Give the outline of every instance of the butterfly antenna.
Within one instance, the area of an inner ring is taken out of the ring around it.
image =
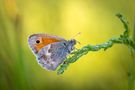
[[[81,34],[81,32],[78,32],[78,33],[74,35],[71,39],[72,39]],[[77,43],[82,44],[80,42],[76,40]]]
[[[79,32],[73,36],[72,39],[77,36],[81,34],[81,32]]]

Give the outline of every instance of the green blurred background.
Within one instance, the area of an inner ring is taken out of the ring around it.
[[[81,43],[76,45],[77,49],[81,47],[88,44],[93,44],[93,45],[102,43],[106,41],[110,38],[119,36],[123,32],[123,28],[121,22],[114,15],[120,12],[124,14],[129,22],[130,29],[133,29],[133,25],[135,13],[135,0],[15,0],[0,0],[0,53],[0,90],[127,90],[128,86],[128,68],[131,61],[131,55],[130,51],[127,46],[121,45],[115,45],[111,48],[106,51],[92,52],[80,58],[80,60],[73,64],[69,66],[65,73],[59,76],[54,72],[50,72],[40,67],[36,61],[35,57],[30,50],[28,46],[27,40],[29,35],[36,33],[47,33],[60,36],[70,40],[73,36],[79,32],[82,34],[74,38]],[[132,30],[130,33],[132,34]]]

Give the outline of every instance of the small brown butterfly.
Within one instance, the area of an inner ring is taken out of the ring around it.
[[[71,53],[74,49],[74,45],[76,44],[76,40],[75,39],[67,40],[64,39],[60,37],[52,35],[46,34],[34,34],[30,36],[29,35],[28,42],[30,47],[36,57],[38,62],[40,65],[48,70],[52,70],[52,71],[56,70],[57,67],[66,59],[67,55]]]

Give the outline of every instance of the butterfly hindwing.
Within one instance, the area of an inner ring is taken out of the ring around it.
[[[48,70],[55,70],[59,65],[60,64],[64,61],[62,60],[65,60],[66,57],[69,53],[67,49],[67,47],[62,43],[66,43],[64,42],[55,42],[57,43],[53,43],[48,45],[44,47],[39,51],[37,57],[38,55],[38,61],[40,65],[44,67]]]

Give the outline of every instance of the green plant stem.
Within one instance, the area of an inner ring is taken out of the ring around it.
[[[115,44],[124,44],[130,46],[135,49],[135,45],[132,41],[128,40],[125,41],[129,43],[127,43],[123,42],[123,39],[119,38],[112,38],[114,39],[110,39],[109,41],[102,44],[93,46],[91,45],[87,45],[83,47],[75,52],[74,51],[74,55],[66,59],[62,65],[60,67],[57,72],[59,74],[60,74],[64,73],[64,69],[65,71],[66,69],[69,65],[70,63],[74,63],[75,62],[82,56],[86,54],[91,51],[98,51],[102,49],[106,50],[107,49],[111,47]]]
[[[135,50],[132,50],[131,48],[131,54],[132,58],[131,63],[129,66],[129,71],[130,71],[128,75],[129,81],[128,79],[128,83],[129,85],[128,90],[134,90],[134,86],[135,74],[135,53],[134,55],[135,51]],[[135,17],[134,20],[134,25],[133,36],[132,36],[134,43],[135,41]]]
[[[135,51],[135,50],[131,49],[131,53],[132,59],[130,63],[129,62],[129,66],[128,79],[128,90],[134,90],[134,86],[135,74],[135,53],[134,55]]]
[[[88,52],[93,51],[100,51],[98,50],[103,49],[105,50],[111,47],[115,44],[123,44],[128,46],[132,48],[133,49],[135,49],[135,43],[129,38],[129,34],[128,31],[129,33],[128,24],[127,22],[121,14],[117,14],[116,16],[118,17],[123,24],[123,25],[125,29],[122,35],[121,35],[117,38],[113,38],[106,42],[105,43],[93,46],[94,45],[87,45],[78,50],[74,52],[73,51],[73,55],[65,60],[64,62],[57,71],[57,73],[58,75],[64,73],[65,69],[66,70],[70,63],[74,63],[75,62],[81,57],[84,55],[86,55]]]
[[[89,44],[76,51],[73,52],[71,56],[66,59],[63,64],[62,63],[60,67],[57,71],[58,76],[59,74],[63,74],[64,72],[70,64],[76,62],[78,59],[79,61],[79,58],[91,51],[98,51],[102,49],[106,50],[111,47],[115,44],[123,44],[129,47],[130,47],[130,49],[134,51],[135,50],[135,41],[132,40],[134,39],[130,39],[129,36],[129,31],[128,24],[124,17],[120,14],[115,15],[119,18],[123,25],[125,30],[124,30],[123,34],[122,34],[117,38],[112,38],[106,42],[102,44],[96,45],[91,45]],[[133,62],[131,63],[129,63],[130,68],[129,66],[128,81],[128,90],[133,90],[134,81],[135,77],[134,79],[135,75],[135,61],[133,58]],[[134,55],[134,53],[135,52],[131,53]],[[134,57],[135,57],[135,56],[133,56]]]

